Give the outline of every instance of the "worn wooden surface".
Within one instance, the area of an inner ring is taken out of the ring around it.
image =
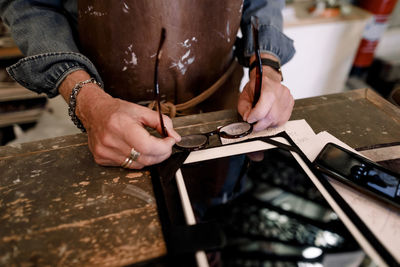
[[[0,237],[0,265],[69,265],[83,265],[112,266],[123,265],[164,254],[166,250],[163,241],[151,184],[148,172],[133,172],[117,168],[104,168],[95,164],[85,142],[74,143],[81,138],[68,137],[57,139],[58,143],[49,147],[48,143],[37,142],[25,145],[26,149],[12,148],[23,152],[12,156],[3,156],[0,160],[1,179],[0,184]]]
[[[86,135],[80,134],[18,145],[0,147],[0,265],[30,266],[35,265],[121,266],[166,255],[166,250],[157,213],[152,186],[148,170],[140,171],[131,171],[120,168],[102,167],[95,164],[88,149]],[[400,142],[400,111],[369,90],[357,90],[347,93],[297,100],[293,114],[291,119],[306,119],[316,133],[325,129],[354,148],[383,143]],[[222,111],[218,112],[196,115],[174,119],[174,127],[182,134],[197,132],[206,132],[236,119],[236,111]]]
[[[352,147],[357,148],[379,144],[391,143],[400,141],[400,109],[382,98],[373,91],[368,89],[361,89],[339,94],[335,94],[305,99],[297,100],[295,106],[291,119],[305,119],[311,126],[316,133],[325,130],[337,137]]]

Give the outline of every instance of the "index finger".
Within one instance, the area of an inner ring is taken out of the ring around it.
[[[145,125],[157,130],[161,135],[162,133],[161,124],[158,112],[149,109],[144,107],[141,107],[143,112],[140,118],[142,123]],[[174,130],[171,119],[168,117],[164,115],[162,115],[163,120],[165,128],[166,128],[168,136],[174,138],[176,142],[179,142],[181,138],[179,134]]]
[[[131,130],[127,132],[125,137],[125,141],[129,146],[133,146],[136,150],[142,154],[151,155],[157,155],[170,154],[172,151],[172,147],[176,142],[174,138],[170,137],[162,138],[158,138],[152,135],[145,129],[144,129],[142,125],[135,125],[135,127],[129,127]]]

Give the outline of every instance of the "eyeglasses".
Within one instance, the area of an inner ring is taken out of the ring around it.
[[[210,136],[217,135],[223,138],[234,139],[243,137],[251,133],[253,129],[253,125],[247,122],[236,122],[234,123],[230,123],[210,132],[206,133],[194,134],[183,136],[181,137],[181,141],[175,144],[175,147],[180,150],[191,151],[202,149],[208,145]],[[162,133],[163,137],[167,137],[168,135],[162,116],[160,100],[160,93],[158,79],[158,68],[162,53],[162,48],[166,38],[166,30],[162,28],[159,46],[158,47],[155,65],[154,78],[154,95],[159,115]],[[256,40],[255,43],[256,58],[257,62],[256,69],[257,73],[256,80],[256,88],[253,103],[253,108],[259,99],[261,88],[261,81],[262,73],[260,53],[258,42],[258,29],[255,29],[255,25],[252,24],[253,30],[253,35]]]

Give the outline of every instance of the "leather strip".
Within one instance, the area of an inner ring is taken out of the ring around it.
[[[281,67],[279,62],[266,58],[261,58],[261,63],[263,66],[267,66],[271,67],[277,71],[281,76],[282,77],[281,81],[283,81],[283,76],[281,71]],[[252,69],[256,67],[257,62],[256,60],[252,62],[249,68],[249,72],[251,72]]]
[[[169,116],[173,118],[177,115],[185,115],[183,111],[187,109],[191,108],[199,104],[204,101],[216,92],[226,81],[231,75],[237,66],[238,62],[234,59],[227,70],[225,72],[216,82],[203,92],[199,95],[193,98],[186,102],[179,104],[175,105],[171,102],[161,103],[161,107],[162,113],[169,114]],[[152,101],[148,106],[148,108],[153,109],[156,107],[156,101]]]

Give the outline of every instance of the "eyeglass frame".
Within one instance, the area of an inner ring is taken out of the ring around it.
[[[188,148],[175,144],[175,147],[180,150],[193,151],[205,148],[209,143],[209,137],[218,134],[221,138],[234,139],[240,138],[246,136],[252,132],[253,128],[253,124],[246,122],[234,122],[225,125],[217,129],[210,132],[205,133],[191,134],[185,137],[192,136],[200,135],[206,137],[206,141],[200,145],[194,147]],[[166,37],[166,32],[165,28],[162,28],[161,33],[160,40],[156,56],[154,75],[154,97],[156,102],[159,115],[160,122],[161,128],[161,134],[164,138],[168,136],[168,132],[165,126],[161,109],[160,93],[159,86],[158,77],[159,63],[162,53],[162,48],[164,44]],[[258,18],[253,16],[251,19],[252,21],[251,25],[252,25],[254,45],[255,53],[257,62],[256,67],[256,72],[255,91],[252,106],[253,108],[256,104],[260,96],[262,84],[262,66],[259,46],[258,39]],[[249,127],[249,129],[239,134],[229,134],[221,130],[223,128],[237,123],[246,123]]]

